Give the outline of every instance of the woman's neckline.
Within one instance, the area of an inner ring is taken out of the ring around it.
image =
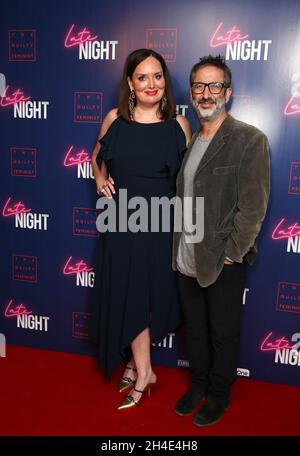
[[[163,120],[155,122],[139,122],[135,120],[134,119],[133,123],[143,125],[152,125],[164,123],[165,121]]]

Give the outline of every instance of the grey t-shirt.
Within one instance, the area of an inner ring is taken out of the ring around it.
[[[206,140],[200,139],[198,136],[193,146],[188,159],[185,165],[183,172],[184,191],[183,194],[184,197],[193,197],[193,191],[194,177],[197,169],[212,138]],[[187,233],[182,233],[179,244],[179,247],[177,257],[177,269],[183,274],[192,277],[196,277],[196,270],[194,254],[194,243],[187,243]]]

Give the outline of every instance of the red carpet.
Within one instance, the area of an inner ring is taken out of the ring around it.
[[[250,436],[286,436],[299,435],[300,388],[242,379],[238,379],[233,388],[232,403],[221,422],[206,428],[200,428],[192,425],[192,417],[178,417],[173,411],[174,404],[188,386],[188,372],[184,370],[156,367],[159,382],[153,389],[150,398],[146,397],[139,407],[130,410],[120,411],[116,409],[123,396],[117,390],[118,379],[122,371],[117,372],[110,383],[105,383],[94,359],[90,357],[9,345],[6,358],[0,358],[1,411],[0,416],[0,435],[5,436],[67,435],[130,436],[185,436]]]

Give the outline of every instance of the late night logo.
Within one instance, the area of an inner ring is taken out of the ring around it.
[[[278,284],[276,307],[277,311],[285,312],[289,312],[300,313],[300,283],[280,282]]]
[[[247,298],[247,294],[249,293],[250,289],[248,288],[244,288],[242,303],[244,305],[246,304]]]
[[[85,123],[102,123],[102,100],[103,96],[101,92],[75,92],[74,97],[74,122]]]
[[[271,330],[265,337],[261,344],[260,349],[263,352],[267,352],[274,353],[274,363],[283,364],[294,366],[300,366],[300,354],[299,350],[300,346],[300,333],[293,334],[289,341],[285,336],[279,337],[273,336],[273,332]]]
[[[67,260],[64,266],[63,270],[63,274],[67,276],[71,276],[76,277],[76,286],[91,287],[91,289],[94,285],[95,272],[93,272],[93,268],[89,267],[84,260],[80,260],[76,262],[72,259],[71,255]]]
[[[67,33],[65,38],[64,45],[66,48],[70,48],[77,47],[79,54],[78,56],[80,60],[115,60],[116,56],[116,47],[118,44],[118,40],[97,40],[98,36],[89,31],[90,30],[86,27],[76,32],[75,24],[72,24]]]
[[[287,240],[287,253],[300,253],[300,226],[297,222],[291,223],[286,222],[285,218],[282,218],[278,223],[275,228],[272,234],[272,239],[277,241],[280,240]]]
[[[284,109],[284,115],[288,116],[299,115],[300,111],[300,73],[294,73],[291,78],[292,85],[291,88],[291,96],[286,105]]]
[[[37,152],[35,148],[25,148],[11,147],[11,176],[36,177],[36,154]]]
[[[146,48],[152,49],[158,52],[162,55],[166,62],[176,62],[177,37],[177,28],[146,28]]]
[[[12,262],[13,280],[18,281],[34,283],[37,283],[37,257],[28,255],[20,254],[12,254]]]
[[[4,91],[4,92],[0,98],[0,107],[4,108],[13,105],[14,118],[29,119],[47,119],[49,101],[30,101],[31,97],[29,96],[25,96],[24,92],[19,88],[15,90],[7,86]]]
[[[91,163],[91,158],[89,154],[86,150],[82,149],[77,151],[75,150],[73,145],[68,149],[64,159],[64,167],[76,167],[77,171],[77,178],[90,178],[94,179]]]
[[[9,61],[17,61],[36,62],[36,31],[31,29],[24,29],[20,30],[9,30]]]
[[[27,309],[27,308],[23,303],[19,304],[14,303],[13,299],[11,299],[5,309],[4,315],[6,318],[15,319],[18,328],[48,332],[48,323],[49,317],[37,315],[33,315],[31,310]]]
[[[210,46],[214,48],[221,46],[226,46],[226,50],[225,59],[228,60],[258,60],[256,61],[264,60],[268,60],[269,47],[272,43],[272,40],[250,40],[248,34],[241,32],[240,28],[234,25],[229,30],[225,31],[223,28],[223,22],[220,22],[212,35],[210,42]]]
[[[172,349],[173,347],[174,340],[175,336],[175,333],[168,333],[168,334],[161,342],[157,343],[152,342],[152,346],[156,347]]]
[[[17,228],[39,230],[48,230],[48,222],[49,214],[37,213],[32,212],[31,208],[26,208],[24,202],[18,201],[14,204],[10,196],[4,205],[2,212],[3,217],[14,217],[15,221],[15,227]]]
[[[28,315],[32,314],[32,311],[28,309],[27,308],[23,303],[19,304],[15,304],[13,299],[10,299],[10,300],[8,304],[5,309],[4,316],[7,318],[11,318],[15,317],[15,318],[22,315]]]
[[[176,106],[176,113],[181,115],[186,116],[186,112],[189,106],[188,105],[184,105],[178,104]]]
[[[90,208],[73,207],[73,234],[76,235],[83,236],[98,237],[99,233],[96,226],[96,219],[99,214],[99,210]]]
[[[90,313],[77,312],[73,312],[72,317],[72,336],[75,338],[84,339],[88,339],[90,335],[91,315]]]

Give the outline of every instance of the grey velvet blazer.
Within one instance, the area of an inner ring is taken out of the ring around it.
[[[257,253],[257,238],[266,213],[270,189],[270,169],[268,140],[262,132],[253,126],[237,120],[228,115],[211,141],[197,169],[194,180],[194,196],[204,197],[204,236],[202,241],[193,244],[195,254],[197,281],[202,287],[206,287],[215,282],[224,266],[224,258],[228,257],[237,262],[245,261],[252,265]],[[183,197],[183,170],[199,131],[193,135],[177,177],[177,196]],[[176,270],[176,260],[181,233],[175,231],[173,239],[173,248],[172,269]],[[192,210],[195,214],[195,203]]]

